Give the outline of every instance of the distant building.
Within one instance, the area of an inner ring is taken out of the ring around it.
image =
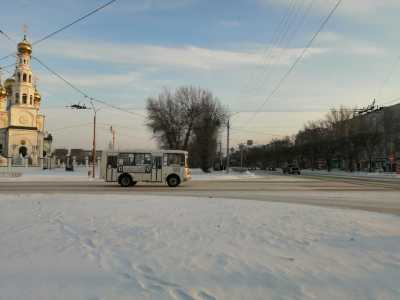
[[[75,163],[79,165],[84,165],[87,163],[91,163],[92,161],[92,150],[78,149],[70,149],[70,150],[63,148],[56,148],[52,153],[53,158],[54,156],[55,161],[61,163],[61,164],[66,162],[67,157],[72,157],[70,158],[75,159]],[[102,150],[98,150],[97,152],[96,150],[96,158],[97,160],[101,159],[102,154]]]
[[[87,158],[85,150],[81,149],[71,149],[69,155],[73,158],[74,158],[76,163],[80,165],[84,165]]]
[[[66,157],[68,156],[69,152],[69,150],[64,148],[58,148],[54,150],[52,154],[56,161],[56,162],[65,163],[66,161]]]
[[[374,163],[376,167],[384,169],[386,171],[395,171],[397,165],[400,161],[400,104],[385,107],[360,116],[357,118],[365,118],[372,127],[378,132],[382,134],[383,139],[378,148],[377,152],[374,156]],[[367,165],[367,157],[364,153],[364,165]]]

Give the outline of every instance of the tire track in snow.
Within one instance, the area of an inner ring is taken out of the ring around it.
[[[164,294],[169,295],[176,300],[215,300],[216,298],[205,291],[193,289],[189,292],[179,284],[158,277],[152,268],[143,264],[136,266],[128,259],[120,255],[111,249],[106,247],[104,243],[100,243],[92,237],[80,234],[78,229],[75,229],[71,226],[66,224],[60,218],[55,221],[59,224],[60,231],[63,235],[72,240],[71,246],[78,247],[83,253],[83,255],[96,262],[101,269],[112,272],[118,276],[122,282],[128,281],[141,290],[146,293],[153,294]]]

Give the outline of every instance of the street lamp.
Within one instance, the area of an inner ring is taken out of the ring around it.
[[[70,108],[76,109],[79,110],[92,110],[93,114],[93,134],[92,153],[92,161],[93,159],[92,166],[92,177],[95,178],[96,162],[96,124],[97,112],[101,109],[96,109],[92,98],[89,98],[91,106],[91,109],[89,106],[89,108],[84,105],[76,104],[70,106]]]
[[[228,115],[227,126],[227,137],[226,160],[226,172],[229,173],[230,165],[230,118],[234,116],[235,115],[239,114],[239,112],[238,112]]]

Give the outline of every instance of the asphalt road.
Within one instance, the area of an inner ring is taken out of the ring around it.
[[[102,194],[114,195],[119,194],[173,196],[223,198],[292,203],[356,209],[395,214],[400,215],[400,181],[393,179],[345,178],[328,176],[302,176],[298,177],[290,176],[273,175],[259,172],[259,177],[241,180],[190,181],[177,188],[170,188],[164,185],[142,184],[129,188],[122,188],[115,184],[98,181],[87,182],[49,181],[28,182],[20,181],[10,181],[0,182],[0,194],[9,193],[27,194],[34,193],[69,193]]]

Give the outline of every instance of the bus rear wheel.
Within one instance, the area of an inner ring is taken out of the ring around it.
[[[119,178],[119,182],[122,187],[127,187],[132,186],[133,181],[130,175],[123,175]]]
[[[180,184],[180,180],[178,176],[174,175],[170,175],[167,179],[167,183],[169,187],[176,187]]]

